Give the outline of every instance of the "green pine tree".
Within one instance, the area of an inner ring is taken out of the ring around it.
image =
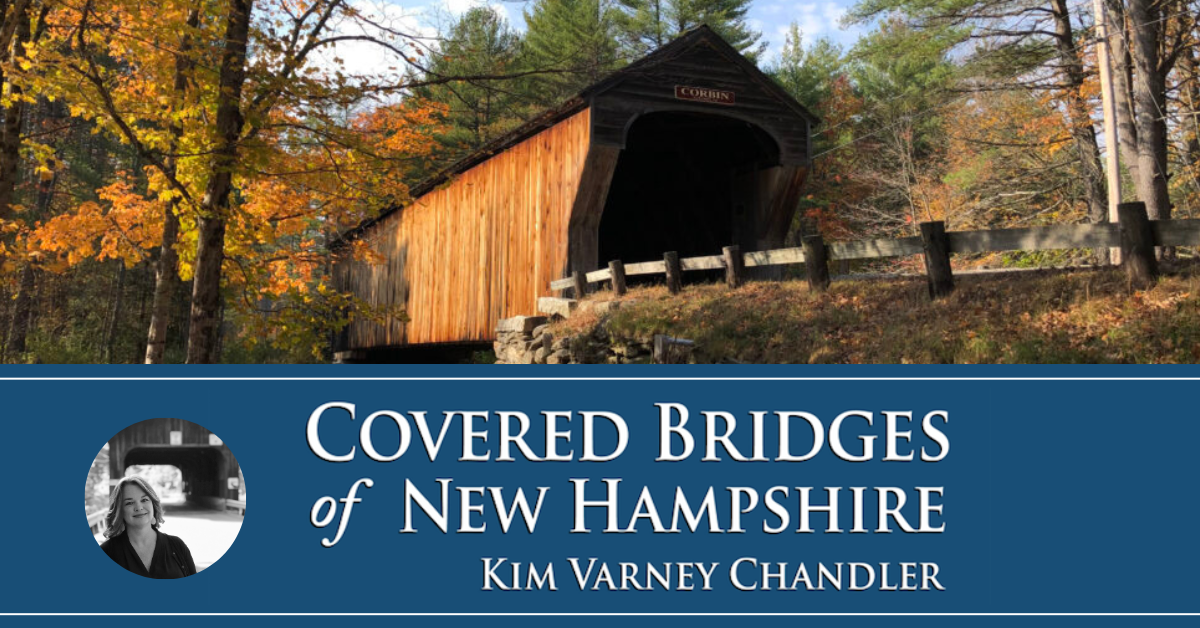
[[[619,0],[622,12],[618,22],[623,40],[632,56],[640,56],[667,43],[690,29],[706,24],[721,36],[736,49],[754,61],[765,51],[765,43],[761,42],[761,34],[749,28],[745,21],[751,0]]]
[[[439,161],[443,165],[476,149],[512,128],[521,121],[526,109],[523,100],[515,90],[511,76],[516,73],[520,46],[520,37],[501,16],[488,7],[475,7],[463,14],[444,36],[440,54],[433,59],[425,79],[434,83],[415,90],[415,95],[424,100],[443,104],[449,108],[446,118],[450,130],[436,138],[445,148]]]
[[[605,0],[536,0],[524,14],[527,27],[523,49],[523,64],[527,71],[538,72],[526,81],[525,90],[531,99],[544,106],[553,106],[603,77],[621,65],[618,55],[616,21],[618,11]]]
[[[834,80],[846,73],[848,66],[841,47],[825,38],[817,39],[807,51],[802,44],[802,34],[797,23],[793,23],[788,32],[778,60],[768,69],[768,73],[799,102],[812,111],[818,111],[821,104],[829,98]]]

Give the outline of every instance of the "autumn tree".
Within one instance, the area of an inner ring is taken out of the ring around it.
[[[1110,0],[1106,3],[1112,34],[1109,39],[1115,86],[1120,142],[1124,164],[1133,178],[1138,198],[1146,203],[1151,219],[1170,219],[1172,215],[1169,182],[1170,111],[1168,105],[1169,78],[1182,57],[1190,54],[1191,42],[1195,41],[1199,6],[1193,1]]]
[[[851,77],[864,102],[864,111],[848,143],[832,147],[830,151],[853,149],[858,154],[853,171],[846,173],[869,191],[849,208],[863,234],[911,235],[919,222],[944,219],[946,206],[941,178],[944,172],[945,142],[942,107],[953,98],[945,89],[953,74],[954,67],[947,57],[946,33],[917,30],[900,21],[886,21],[858,42],[850,54],[854,60]]]
[[[1072,149],[1073,141],[1063,111],[1053,105],[1053,96],[1022,90],[1005,90],[992,93],[989,97],[958,101],[948,108],[945,118],[948,147],[944,179],[957,199],[951,215],[958,229],[1006,228],[1074,222],[1086,217],[1086,205],[1079,202],[1077,155]]]
[[[819,233],[828,238],[849,239],[854,237],[849,208],[866,190],[847,175],[855,169],[854,122],[861,113],[864,105],[851,80],[852,62],[840,47],[827,39],[818,39],[806,48],[799,25],[792,23],[777,61],[767,68],[768,74],[802,104],[821,118],[821,124],[813,129],[813,152],[820,157],[815,159],[806,184],[806,192],[800,203],[791,238],[798,241],[800,236]]]
[[[46,17],[53,4],[43,1],[18,0],[0,5],[0,82],[3,90],[3,123],[0,127],[0,276],[7,269],[17,269],[19,276],[9,325],[6,330],[3,352],[12,356],[24,352],[32,310],[31,302],[36,282],[36,261],[20,250],[22,244],[14,241],[14,234],[21,240],[27,224],[16,216],[21,204],[17,189],[22,177],[22,151],[29,148],[23,136],[27,124],[30,105],[40,104],[38,95],[26,92],[26,76],[36,63],[29,55],[30,47],[36,47],[46,33]],[[35,151],[44,165],[38,169],[33,215],[44,213],[53,196],[54,182],[53,151],[44,145],[42,151]],[[13,251],[19,254],[9,259]],[[43,106],[42,114],[50,109]]]
[[[1193,199],[1190,204],[1200,207],[1200,33],[1194,28],[1189,49],[1182,51],[1179,59],[1178,102],[1177,110],[1181,112],[1180,117],[1179,132],[1181,143],[1181,175],[1175,183],[1184,190],[1184,197]]]
[[[179,214],[182,197],[175,191],[169,191],[161,210],[163,223],[159,245],[154,294],[144,362],[148,364],[157,364],[163,361],[173,288],[178,276],[178,255],[175,249],[179,232]],[[192,72],[195,66],[195,60],[191,54],[194,34],[199,26],[200,9],[198,4],[187,9],[187,15],[174,58],[174,71],[172,81],[172,92],[166,108],[176,117],[183,112],[190,95],[189,85],[193,81]],[[184,138],[184,127],[179,119],[171,119],[166,123],[170,138],[165,149],[162,167],[164,177],[179,179],[178,157]]]
[[[1091,223],[1107,222],[1107,197],[1089,94],[1088,71],[1084,64],[1085,42],[1075,31],[1076,17],[1065,0],[1046,0],[1040,3],[1023,0],[953,0],[948,3],[929,0],[864,0],[854,7],[853,14],[860,21],[888,11],[899,11],[918,30],[951,34],[949,45],[965,42],[970,47],[962,78],[966,89],[971,89],[970,78],[979,78],[975,89],[990,91],[1020,88],[1053,93],[1053,104],[1062,106],[1073,143]],[[1107,251],[1096,251],[1103,260],[1107,258]]]
[[[369,94],[394,89],[394,84],[377,77],[351,75],[335,62],[332,67],[315,65],[318,55],[335,49],[339,42],[367,42],[399,56],[409,44],[400,33],[370,21],[370,35],[332,33],[330,24],[367,18],[341,0],[295,6],[287,2],[266,3],[257,9],[251,0],[208,5],[195,24],[202,33],[189,48],[175,42],[172,60],[185,59],[183,70],[171,62],[144,91],[162,95],[164,112],[152,120],[133,98],[140,72],[108,72],[98,61],[100,54],[114,52],[100,43],[117,41],[129,51],[122,64],[141,69],[142,42],[179,41],[194,13],[186,3],[147,20],[131,16],[119,26],[104,20],[94,1],[86,3],[79,12],[74,47],[62,66],[86,81],[90,101],[101,105],[90,113],[143,155],[159,181],[159,200],[169,202],[176,198],[187,207],[187,239],[195,243],[194,255],[186,259],[193,283],[187,362],[204,363],[217,360],[218,327],[223,306],[222,279],[231,276],[225,262],[234,261],[239,281],[260,276],[239,269],[262,267],[253,258],[264,255],[277,262],[289,257],[294,263],[324,247],[340,226],[364,218],[372,196],[387,188],[393,197],[403,197],[403,161],[375,149],[378,139],[360,127],[353,112]],[[188,63],[217,70],[186,77]],[[277,192],[282,181],[287,181],[301,193],[283,196]],[[314,279],[306,270],[289,274],[297,283]],[[176,101],[192,103],[186,112],[169,105]],[[286,244],[299,259],[274,248]],[[121,35],[131,30],[143,36],[126,40]],[[175,22],[164,24],[163,15],[174,15]],[[254,58],[247,55],[248,46],[255,46]],[[418,111],[409,117],[424,120]]]
[[[23,71],[28,58],[26,46],[33,36],[31,23],[34,19],[36,3],[38,16],[43,16],[49,6],[40,2],[32,3],[28,0],[17,0],[0,5],[0,79],[4,91],[3,125],[0,129],[0,221],[9,220],[13,214],[14,193],[18,179],[18,163],[20,158],[21,132],[26,106],[22,80],[12,80]]]

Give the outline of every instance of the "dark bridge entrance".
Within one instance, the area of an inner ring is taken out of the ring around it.
[[[126,468],[136,465],[172,465],[180,469],[183,479],[183,491],[188,501],[211,508],[225,509],[227,500],[238,500],[240,487],[239,466],[234,456],[219,438],[203,427],[181,419],[162,418],[139,422],[123,430],[109,441],[109,471],[112,482],[124,476]]]
[[[738,244],[745,250],[757,250],[763,227],[760,217],[770,200],[763,175],[779,165],[779,150],[775,141],[760,128],[736,118],[691,112],[660,112],[640,116],[630,127],[614,173],[599,225],[599,263],[617,259],[629,263],[662,259],[663,252],[675,249],[681,257],[719,254],[723,246]]]

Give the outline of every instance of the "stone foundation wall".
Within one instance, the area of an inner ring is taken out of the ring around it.
[[[544,316],[519,316],[499,321],[497,328],[497,339],[493,345],[498,364],[557,364],[572,363],[567,338],[555,339],[548,329],[550,320]]]
[[[539,300],[539,310],[549,316],[519,316],[499,321],[494,348],[498,364],[600,364],[651,363],[652,346],[648,343],[617,340],[610,337],[602,320],[621,305],[616,301],[586,301],[580,304],[570,299],[544,298]],[[589,333],[557,338],[549,330],[550,322],[567,318],[577,312],[590,312],[602,317]]]

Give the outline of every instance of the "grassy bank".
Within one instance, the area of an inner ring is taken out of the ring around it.
[[[696,340],[695,361],[704,363],[728,361],[756,363],[1200,363],[1200,274],[1194,266],[1163,278],[1152,290],[1131,292],[1119,270],[1021,273],[957,278],[957,289],[951,297],[931,303],[923,278],[835,282],[827,293],[811,293],[803,281],[752,282],[732,292],[720,284],[689,285],[681,295],[670,296],[662,286],[633,289],[624,297],[622,307],[606,320],[581,313],[559,324],[557,333],[591,333],[624,341],[647,341],[659,333]],[[589,298],[610,299],[612,293],[602,292]]]

